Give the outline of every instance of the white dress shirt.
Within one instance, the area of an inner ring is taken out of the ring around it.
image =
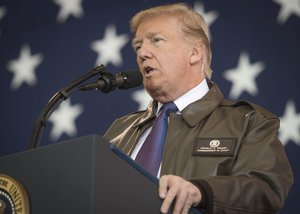
[[[180,113],[185,107],[194,102],[202,98],[209,90],[209,88],[206,80],[205,78],[202,82],[192,89],[180,97],[175,100],[174,102],[178,109],[178,110],[177,114],[181,114]],[[130,157],[134,160],[136,157],[139,151],[146,139],[150,132],[152,128],[153,127],[149,127],[148,129],[144,131],[139,140]],[[158,106],[156,114],[158,114],[159,110],[163,104],[158,102]],[[157,177],[159,177],[160,173],[160,167],[159,170]]]

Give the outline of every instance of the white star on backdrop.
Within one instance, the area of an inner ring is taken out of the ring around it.
[[[299,146],[300,146],[300,113],[296,113],[296,107],[294,101],[289,100],[287,103],[284,113],[284,115],[280,118],[280,122],[279,137],[284,145],[286,145],[289,141],[293,141],[295,143]]]
[[[109,63],[113,64],[114,66],[118,66],[122,65],[122,59],[121,50],[126,44],[129,40],[129,36],[126,34],[124,34],[117,36],[116,28],[115,25],[108,25],[105,30],[104,37],[102,40],[97,40],[92,42],[91,45],[91,49],[99,54],[98,55],[95,65],[102,64],[106,65]]]
[[[216,11],[212,11],[206,12],[205,11],[204,5],[200,2],[198,2],[198,1],[194,3],[194,5],[193,10],[198,13],[202,15],[209,28],[218,17],[219,16],[217,12]],[[211,37],[210,32],[209,33],[209,37]]]
[[[72,15],[77,18],[79,18],[83,17],[84,13],[81,3],[82,3],[82,0],[54,0],[53,2],[59,5],[60,9],[57,17],[57,21],[60,23],[61,23],[65,22],[70,15]]]
[[[38,54],[31,55],[30,49],[29,45],[25,44],[21,49],[19,58],[14,60],[9,61],[7,65],[7,69],[14,74],[11,84],[11,89],[15,90],[19,88],[24,82],[31,86],[35,85],[37,81],[36,75],[35,72],[36,67],[42,62],[43,58],[42,54],[38,53]]]
[[[277,18],[278,23],[281,24],[285,23],[289,18],[293,14],[298,16],[299,18],[300,16],[300,0],[273,0],[273,1],[281,6],[280,11]]]
[[[249,54],[243,51],[240,55],[238,64],[236,68],[224,71],[223,75],[225,79],[232,82],[232,86],[229,95],[232,99],[236,99],[245,91],[254,96],[258,93],[258,90],[256,85],[255,78],[262,72],[265,67],[264,63],[262,62],[257,62],[253,64],[251,64]]]
[[[75,121],[79,115],[83,112],[83,106],[79,104],[73,105],[72,107],[70,99],[66,99],[66,100],[62,102],[58,108],[53,112],[49,119],[50,122],[53,123],[53,127],[50,134],[50,138],[53,140],[56,140],[60,138],[63,133],[64,133],[71,137],[75,136],[77,134],[77,130],[76,126]]]
[[[150,102],[152,98],[151,97],[147,92],[145,89],[141,89],[141,90],[134,91],[131,96],[132,99],[139,104],[138,110],[140,111],[141,110],[145,110]]]

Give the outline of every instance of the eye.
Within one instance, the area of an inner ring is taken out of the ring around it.
[[[153,37],[152,40],[153,43],[156,43],[162,41],[163,39],[159,37]]]
[[[141,43],[137,43],[139,44],[135,44],[134,47],[133,47],[135,52],[137,52],[141,47]]]

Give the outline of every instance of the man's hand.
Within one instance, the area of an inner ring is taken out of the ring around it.
[[[159,183],[159,195],[163,200],[164,198],[161,208],[161,212],[163,213],[167,213],[169,209],[169,208],[176,197],[176,200],[175,205],[173,210],[173,214],[187,214],[190,208],[194,205],[195,205],[199,204],[202,198],[201,192],[199,190],[195,185],[179,176],[171,175],[165,175],[160,178]]]

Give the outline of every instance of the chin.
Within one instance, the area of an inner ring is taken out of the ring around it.
[[[153,99],[161,103],[167,103],[173,101],[168,94],[169,93],[165,93],[164,91],[157,88],[155,89],[153,88],[149,89],[151,88],[146,88],[146,89],[148,93],[152,98]]]

